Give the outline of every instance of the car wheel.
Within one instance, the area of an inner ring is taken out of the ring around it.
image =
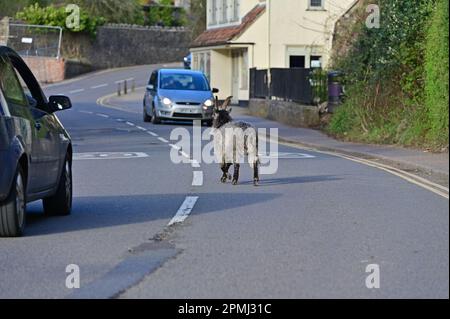
[[[23,178],[23,170],[19,167],[16,173],[11,191],[7,199],[4,203],[0,203],[0,237],[18,237],[22,235],[24,230],[26,218],[26,190]]]
[[[54,196],[46,198],[43,201],[44,211],[46,215],[53,216],[63,216],[70,215],[72,207],[72,171],[70,159],[67,155],[64,165],[59,182],[57,191]]]
[[[151,117],[149,116],[148,115],[144,107],[143,112],[143,121],[145,122],[149,122],[151,121]]]
[[[161,122],[162,121],[158,118],[160,117],[157,117],[155,107],[153,107],[152,110],[152,117],[151,122],[154,124],[160,124]]]

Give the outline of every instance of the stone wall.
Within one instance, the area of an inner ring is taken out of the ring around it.
[[[294,102],[288,102],[275,100],[261,99],[250,99],[249,104],[249,111],[251,115],[257,116],[289,125],[297,127],[304,127],[311,128],[318,127],[320,123],[319,111],[318,107],[298,104]]]
[[[182,28],[145,27],[122,25],[109,25],[98,28],[96,38],[86,34],[70,33],[65,32],[63,36],[62,53],[63,58],[78,61],[84,65],[90,65],[94,70],[101,69],[139,65],[178,62],[182,62],[184,56],[189,53],[190,35],[189,30]]]

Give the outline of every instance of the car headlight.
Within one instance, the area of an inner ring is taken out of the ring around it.
[[[172,101],[168,98],[162,98],[161,100],[164,105],[166,106],[170,106],[172,103]]]
[[[210,107],[214,105],[214,102],[210,99],[209,99],[205,101],[204,104],[206,107]]]

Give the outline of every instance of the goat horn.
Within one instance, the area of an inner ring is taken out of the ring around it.
[[[228,96],[222,105],[221,109],[226,110],[231,102],[231,100],[233,97],[234,96],[229,96],[229,98]]]

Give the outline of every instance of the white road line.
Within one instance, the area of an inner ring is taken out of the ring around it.
[[[136,126],[137,129],[138,127],[138,129],[143,131],[147,131],[147,129],[140,126]]]
[[[181,151],[180,154],[184,157],[188,159],[190,159],[190,158],[189,154],[185,153],[187,152]]]
[[[81,113],[87,114],[91,114],[92,116],[93,112],[89,111],[78,111]]]
[[[192,186],[203,186],[203,171],[193,171],[193,177]]]
[[[158,137],[158,141],[159,140],[164,143],[169,143],[169,141],[161,137]]]
[[[116,119],[117,122],[124,122],[126,120],[120,119]]]
[[[158,134],[155,133],[150,131],[147,131],[148,134],[153,136],[154,137],[158,137]]]
[[[92,86],[91,89],[96,89],[108,86],[108,84],[106,83],[98,85],[95,86]]]
[[[185,200],[181,206],[180,207],[176,214],[171,220],[168,224],[168,226],[170,226],[178,223],[182,223],[184,222],[191,212],[197,201],[199,197],[197,196],[187,196]]]
[[[126,124],[130,126],[135,126],[135,124],[127,121]]]
[[[180,146],[172,144],[168,144],[171,145],[169,146],[176,150],[180,151],[182,148]]]
[[[70,95],[71,94],[79,93],[85,91],[85,89],[77,89],[75,90],[69,91]]]
[[[104,114],[100,113],[98,113],[95,115],[105,118],[109,118],[109,115]]]
[[[200,165],[198,161],[194,159],[190,161],[193,168],[200,168]]]

